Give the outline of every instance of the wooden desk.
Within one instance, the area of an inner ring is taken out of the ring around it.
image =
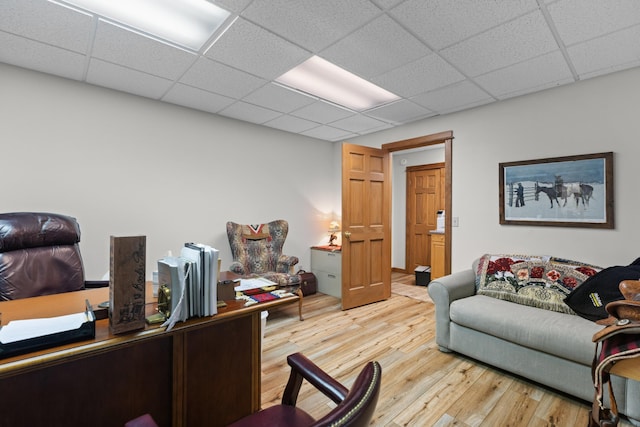
[[[147,412],[151,413],[160,426],[221,426],[232,422],[260,408],[261,342],[261,311],[297,300],[296,296],[245,307],[242,301],[227,301],[227,307],[219,308],[217,315],[180,322],[169,332],[155,325],[133,333],[111,335],[107,319],[96,321],[96,339],[66,345],[0,360],[0,400],[3,404],[0,416],[0,426],[20,427],[47,426],[122,426],[128,420]],[[14,319],[56,316],[83,311],[86,298],[93,306],[108,299],[108,287],[0,303],[3,325]],[[147,304],[147,315],[155,311],[155,303]]]

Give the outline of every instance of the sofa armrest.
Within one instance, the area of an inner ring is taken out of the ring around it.
[[[449,351],[450,333],[450,304],[455,300],[471,296],[475,294],[475,275],[474,270],[468,269],[442,277],[430,282],[428,286],[428,292],[435,305],[436,325],[436,341],[441,351]]]
[[[282,273],[292,273],[292,267],[298,263],[299,261],[298,257],[294,256],[280,255],[277,261],[276,271]]]

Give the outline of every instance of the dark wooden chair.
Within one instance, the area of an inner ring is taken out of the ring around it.
[[[262,410],[241,419],[229,426],[236,427],[277,427],[338,426],[361,427],[369,425],[374,413],[379,394],[381,381],[381,365],[376,361],[368,362],[359,374],[352,387],[348,389],[321,369],[302,354],[297,353],[288,356],[287,361],[291,368],[291,373],[282,398],[282,403]],[[303,380],[307,381],[334,402],[338,405],[327,414],[316,420],[301,409],[295,406],[300,388]]]

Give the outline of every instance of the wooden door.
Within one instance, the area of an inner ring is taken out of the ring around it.
[[[424,165],[407,168],[407,185],[406,208],[407,212],[406,227],[407,231],[406,240],[406,266],[407,272],[411,272],[419,265],[426,266],[431,265],[430,242],[429,231],[437,229],[437,210],[444,210],[444,164],[434,164],[432,165]]]
[[[342,226],[343,233],[342,248],[342,309],[347,309],[383,300],[391,296],[391,242],[390,229],[391,207],[389,168],[389,154],[384,150],[344,143],[342,151]]]

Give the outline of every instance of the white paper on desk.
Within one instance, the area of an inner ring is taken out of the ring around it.
[[[240,279],[240,285],[233,288],[236,291],[242,291],[260,288],[270,286],[276,285],[276,283],[265,278],[259,277],[258,278]]]
[[[79,329],[83,323],[89,321],[85,312],[49,318],[42,318],[10,321],[6,326],[0,328],[0,342],[6,344],[32,338],[49,335],[55,333],[69,331]]]

